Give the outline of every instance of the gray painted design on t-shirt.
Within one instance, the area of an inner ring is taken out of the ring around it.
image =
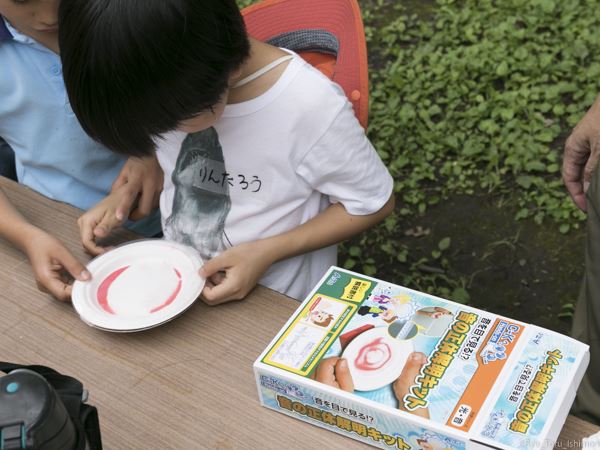
[[[190,134],[183,140],[172,177],[175,190],[172,212],[165,222],[165,235],[176,241],[195,247],[204,258],[211,258],[226,248],[224,231],[226,219],[231,207],[229,188],[226,178],[225,161],[216,130],[212,127],[205,130]]]

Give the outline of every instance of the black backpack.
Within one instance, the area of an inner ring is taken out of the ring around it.
[[[87,393],[81,382],[74,378],[63,375],[47,367],[34,365],[28,366],[0,362],[0,371],[8,374],[0,377],[0,448],[4,450],[22,449],[31,450],[102,450],[99,422],[96,408],[86,403]]]

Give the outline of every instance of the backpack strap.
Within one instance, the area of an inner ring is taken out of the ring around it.
[[[234,89],[249,83],[260,77],[271,70],[283,63],[293,58],[293,55],[287,55],[273,61],[265,66],[256,71],[242,79],[236,82],[231,88]]]

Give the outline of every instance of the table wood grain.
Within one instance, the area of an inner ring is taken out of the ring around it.
[[[17,363],[46,365],[81,380],[90,393],[89,402],[98,407],[105,449],[162,449],[344,449],[373,448],[356,441],[264,408],[259,404],[252,364],[297,307],[298,302],[259,285],[245,300],[211,308],[198,301],[181,316],[166,325],[139,333],[121,334],[104,332],[84,325],[69,303],[61,303],[38,291],[26,256],[0,238],[0,359]],[[67,205],[47,199],[22,186],[0,177],[0,187],[28,220],[57,237],[82,261],[90,260],[81,248],[76,221],[81,211]],[[578,448],[581,437],[599,431],[598,427],[570,416],[561,434],[560,448]],[[133,238],[132,234],[122,231],[116,237],[117,242]]]

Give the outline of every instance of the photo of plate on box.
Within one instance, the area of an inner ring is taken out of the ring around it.
[[[75,281],[73,285],[72,298],[73,305],[83,321],[89,325],[106,331],[117,332],[129,332],[145,330],[166,323],[185,311],[199,296],[206,281],[198,275],[198,270],[203,264],[202,259],[195,249],[181,244],[160,239],[149,239],[132,242],[113,249],[93,259],[87,266],[93,278],[86,282]]]
[[[388,333],[388,327],[376,327],[364,332],[353,339],[344,350],[342,357],[347,360],[355,389],[361,391],[369,391],[381,388],[393,382],[399,377],[410,354],[414,350],[411,341],[395,339]]]

